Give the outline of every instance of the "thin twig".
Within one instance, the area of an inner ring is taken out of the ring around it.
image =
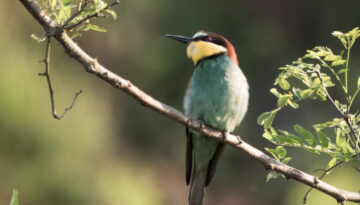
[[[86,21],[92,18],[98,17],[101,12],[106,10],[120,3],[120,2],[121,1],[117,0],[116,1],[108,5],[102,9],[95,13],[87,16],[81,20],[76,23],[69,26],[65,26],[67,25],[65,23],[63,28],[68,31],[71,30],[76,27],[80,25]],[[71,18],[70,22],[72,20]]]
[[[75,18],[83,12],[86,7],[90,2],[90,0],[88,0],[84,2],[84,5],[83,3],[78,11],[77,11],[64,22],[63,27],[65,27]]]
[[[39,76],[43,76],[46,77],[46,78],[48,85],[50,96],[51,104],[51,108],[52,114],[54,117],[56,116],[55,111],[55,107],[53,95],[54,95],[50,78],[49,73],[50,54],[50,52],[51,37],[47,36],[46,41],[45,57],[44,58],[41,62],[43,62],[45,65],[45,70],[43,73],[39,73]]]
[[[58,120],[62,119],[69,110],[72,109],[73,106],[79,94],[81,94],[82,91],[81,90],[76,93],[74,98],[70,106],[64,109],[63,113],[61,115],[57,115],[56,113],[54,97],[54,92],[52,86],[49,72],[50,66],[50,52],[51,36],[47,36],[46,39],[46,43],[45,56],[43,60],[40,62],[43,62],[45,65],[45,70],[43,73],[39,73],[39,76],[43,76],[46,77],[47,82],[49,90],[51,105],[51,112],[53,117]]]
[[[60,119],[64,117],[67,112],[72,109],[76,101],[78,96],[82,93],[82,90],[80,90],[77,92],[76,93],[70,106],[65,108],[62,114],[55,119]]]
[[[351,99],[348,109],[349,111],[353,103],[355,98],[356,98],[358,93],[359,93],[360,89],[360,88],[358,88]]]
[[[341,86],[343,91],[344,91],[344,94],[347,95],[346,89],[343,83],[340,78],[336,73],[333,68],[330,68],[332,67],[328,65],[324,60],[320,59],[319,60],[321,61],[322,65],[323,65],[327,68],[329,69],[332,74],[337,80]]]
[[[219,140],[223,139],[225,143],[229,144],[239,150],[241,150],[253,159],[257,161],[266,167],[270,167],[275,171],[295,180],[312,187],[334,198],[338,201],[347,201],[360,202],[360,193],[343,190],[329,184],[320,180],[314,181],[315,177],[302,171],[282,163],[267,155],[263,152],[247,143],[238,136],[232,134],[228,134],[224,137],[222,132],[207,126],[202,126],[199,121],[190,119],[184,114],[178,110],[153,98],[127,80],[115,74],[103,66],[83,50],[64,32],[60,29],[55,29],[56,32],[54,36],[63,47],[68,55],[72,57],[81,64],[82,64],[86,71],[95,75],[116,88],[120,89],[134,98],[143,105],[181,124],[195,130],[205,136],[210,138]],[[33,17],[42,25],[45,30],[54,28],[49,26],[51,24],[55,25],[55,28],[58,28],[53,22],[39,7],[36,0],[19,0]]]
[[[333,169],[339,166],[344,163],[344,161],[340,161],[331,167],[327,169],[317,169],[312,172],[323,171],[323,174],[318,178],[321,179],[328,173]],[[311,187],[305,194],[303,198],[303,204],[306,204],[307,200],[307,198],[308,194],[312,191],[314,187]]]
[[[345,121],[355,139],[359,139],[359,138],[356,133],[350,121],[350,119],[348,115],[346,114],[338,107],[333,99],[329,93],[323,80],[321,76],[320,67],[321,66],[317,64],[315,68],[315,71],[320,81],[325,92],[326,96],[331,104],[335,107]]]
[[[323,88],[324,88],[324,89],[326,96],[330,102],[337,110],[341,115],[343,117],[345,117],[345,115],[339,107],[338,107],[333,99],[330,94],[329,94],[325,84],[322,79],[320,69],[320,65],[317,64],[315,67],[315,71],[317,75],[318,76]]]

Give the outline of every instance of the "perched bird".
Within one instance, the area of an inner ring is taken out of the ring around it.
[[[247,79],[239,67],[237,57],[233,45],[226,39],[222,36],[211,32],[199,31],[192,38],[176,35],[166,35],[168,37],[187,44],[187,56],[195,63],[195,70],[192,76],[185,94],[184,103],[184,109],[187,116],[192,119],[200,120],[206,125],[224,132],[232,132],[235,128],[242,120],[247,110],[249,96]],[[189,201],[189,205],[201,205],[203,200],[204,188],[208,186],[215,172],[216,165],[224,148],[224,144],[217,140],[210,139],[202,136],[197,132],[187,128],[186,131],[187,138],[186,161],[186,181],[189,186],[190,182]]]

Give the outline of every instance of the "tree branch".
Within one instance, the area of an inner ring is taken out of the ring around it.
[[[55,104],[54,97],[54,93],[51,82],[49,70],[50,70],[50,50],[51,36],[47,36],[46,39],[45,57],[44,58],[41,62],[43,62],[45,65],[45,70],[43,73],[39,73],[39,76],[43,76],[46,78],[49,90],[50,99],[51,103],[51,112],[53,117],[58,120],[62,119],[69,110],[72,109],[73,105],[74,105],[77,98],[82,92],[81,90],[76,93],[70,106],[65,108],[62,114],[60,115],[56,114]]]
[[[263,165],[268,169],[278,172],[284,175],[288,178],[291,178],[312,187],[333,197],[340,202],[347,201],[360,202],[360,194],[358,193],[342,190],[317,179],[317,177],[313,176],[278,161],[270,157],[244,141],[238,136],[227,134],[203,125],[200,121],[190,119],[181,112],[155,99],[144,92],[127,80],[113,73],[100,64],[99,64],[97,60],[91,57],[85,52],[61,29],[40,9],[35,0],[19,0],[25,7],[43,27],[45,31],[49,29],[55,31],[54,35],[53,35],[64,48],[69,55],[82,64],[86,71],[95,75],[107,82],[114,87],[120,89],[139,101],[142,105],[150,108],[157,112],[162,114],[188,127],[193,129],[206,136],[213,139],[222,140],[226,143],[238,149],[243,151],[248,155]]]

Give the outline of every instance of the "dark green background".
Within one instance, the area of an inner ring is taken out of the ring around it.
[[[21,205],[107,204],[112,205],[182,205],[187,203],[188,188],[185,184],[184,161],[185,153],[185,128],[155,112],[142,106],[121,91],[114,89],[103,81],[85,72],[79,64],[64,54],[61,47],[53,41],[51,56],[51,68],[57,111],[61,112],[71,101],[78,88],[83,90],[74,108],[60,122],[50,116],[50,102],[46,80],[36,75],[45,68],[37,62],[44,57],[44,43],[40,44],[30,38],[31,33],[42,35],[42,29],[17,0],[0,0],[0,6],[0,187],[0,205],[9,203],[12,188],[19,189]],[[274,146],[261,137],[262,128],[255,123],[259,114],[276,106],[276,99],[269,92],[278,73],[277,68],[303,55],[306,50],[318,45],[327,45],[337,52],[341,50],[341,44],[329,34],[335,30],[347,31],[359,25],[360,13],[360,2],[356,0],[340,1],[280,0],[276,1],[242,0],[238,1],[192,0],[177,1],[163,0],[124,0],[114,9],[118,14],[118,20],[102,19],[96,21],[108,29],[108,33],[88,32],[76,40],[85,50],[112,71],[127,79],[157,99],[182,111],[183,94],[194,66],[186,57],[185,46],[164,37],[168,33],[190,36],[201,29],[222,34],[230,40],[236,48],[240,64],[250,84],[250,106],[244,121],[236,131],[245,140],[260,149]],[[215,177],[205,196],[205,205],[287,205],[300,204],[307,189],[305,185],[281,178],[267,183],[265,168],[241,152],[228,147],[220,163]],[[312,124],[337,116],[328,103],[306,102],[299,110],[286,109],[274,122],[279,128],[290,129],[293,124],[298,123],[310,129]],[[352,166],[344,166],[324,179],[341,188],[357,192],[360,188],[359,174]],[[289,155],[294,158],[289,164],[310,173],[315,169],[326,167],[328,157],[315,155],[299,150],[289,149]],[[337,204],[335,200],[314,190],[308,198],[308,205]],[[359,45],[352,51],[351,76],[354,86],[359,72]],[[354,108],[360,106],[357,101]]]

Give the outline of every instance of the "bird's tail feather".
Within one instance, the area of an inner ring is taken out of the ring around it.
[[[190,186],[189,201],[189,205],[202,205],[203,198],[205,185],[206,185],[206,179],[207,171],[197,171],[194,168]]]

